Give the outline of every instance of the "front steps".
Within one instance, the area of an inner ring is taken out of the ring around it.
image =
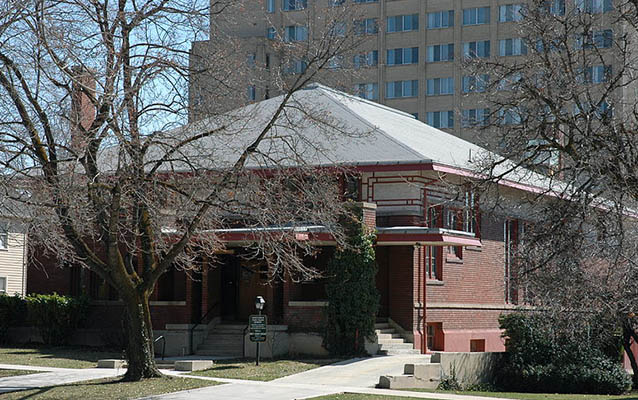
[[[378,354],[383,355],[415,354],[420,354],[420,350],[414,349],[414,345],[405,339],[386,321],[378,321],[375,325],[375,331],[379,348]]]
[[[214,329],[209,332],[208,336],[203,343],[198,346],[195,352],[196,355],[240,358],[243,356],[244,332],[246,325],[241,325],[219,324]]]

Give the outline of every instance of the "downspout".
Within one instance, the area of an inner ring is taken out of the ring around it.
[[[426,264],[425,260],[424,247],[420,247],[420,255],[423,254],[423,291],[422,308],[423,312],[422,323],[422,328],[423,332],[422,337],[422,349],[421,353],[426,354],[428,349],[427,348],[427,333],[426,310],[426,297],[427,277]]]
[[[28,237],[26,233],[23,233],[23,250],[22,271],[22,291],[21,295],[26,297],[26,284],[27,264],[27,258],[28,254],[27,253]]]

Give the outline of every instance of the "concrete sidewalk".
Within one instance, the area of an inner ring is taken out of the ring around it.
[[[89,380],[113,377],[124,374],[127,370],[103,369],[92,368],[84,369],[72,369],[47,367],[27,366],[8,364],[0,364],[0,369],[24,370],[35,371],[39,371],[36,374],[24,375],[0,378],[0,394],[13,391],[25,390],[45,387],[62,385]]]

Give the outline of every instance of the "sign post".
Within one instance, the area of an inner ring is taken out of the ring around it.
[[[267,329],[267,315],[261,315],[261,310],[259,310],[259,315],[251,315],[249,318],[249,329],[250,341],[256,342],[256,366],[259,366],[260,356],[260,343],[266,341]]]

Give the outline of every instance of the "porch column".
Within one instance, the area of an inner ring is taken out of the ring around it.
[[[185,309],[186,315],[186,321],[188,321],[188,323],[194,323],[197,321],[192,321],[192,296],[193,291],[192,284],[193,284],[192,279],[191,280],[187,273],[185,281],[186,286],[185,291],[186,305]]]
[[[414,306],[413,313],[413,326],[414,344],[415,348],[421,350],[422,355],[427,351],[426,346],[427,341],[426,337],[427,333],[425,300],[426,282],[424,248],[419,242],[412,246],[413,254],[413,302]]]

